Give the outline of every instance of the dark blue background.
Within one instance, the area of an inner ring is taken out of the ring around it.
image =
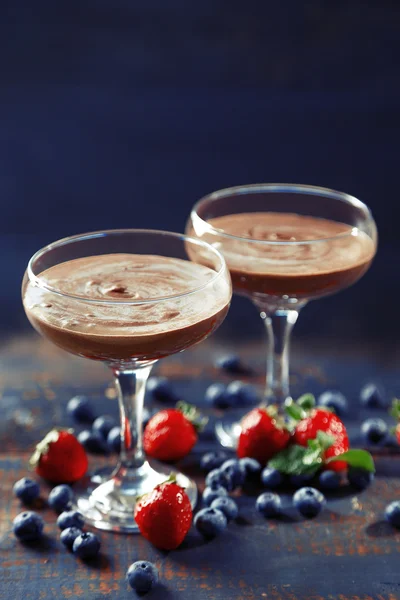
[[[19,298],[20,281],[28,258],[39,247],[60,237],[89,230],[119,227],[149,227],[182,231],[191,206],[203,194],[222,187],[249,182],[297,182],[336,188],[359,197],[373,209],[380,235],[380,249],[371,271],[351,290],[308,305],[295,328],[295,337],[315,337],[342,344],[366,343],[395,346],[400,333],[400,321],[395,311],[400,288],[398,270],[400,256],[398,187],[400,114],[399,108],[400,10],[398,2],[385,0],[336,0],[332,2],[285,0],[281,2],[210,0],[194,3],[175,0],[125,0],[41,1],[15,0],[0,4],[1,79],[0,98],[0,241],[2,284],[0,325],[3,330],[28,327]],[[256,313],[246,301],[235,298],[230,315],[219,335],[261,336]]]

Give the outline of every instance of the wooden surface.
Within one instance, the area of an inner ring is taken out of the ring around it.
[[[125,581],[126,568],[136,559],[154,560],[160,572],[160,585],[146,597],[153,599],[239,600],[272,599],[297,600],[394,600],[400,598],[400,575],[399,564],[400,534],[383,521],[384,506],[400,496],[400,456],[396,450],[379,449],[376,453],[377,477],[372,486],[362,494],[349,490],[330,496],[327,508],[316,520],[306,521],[298,517],[290,506],[290,494],[285,495],[285,516],[279,520],[265,520],[257,514],[254,507],[257,489],[238,497],[240,516],[220,537],[206,543],[193,528],[181,548],[172,552],[157,551],[141,537],[100,532],[102,552],[98,561],[89,565],[78,560],[61,545],[54,514],[44,506],[39,509],[46,522],[46,536],[40,545],[22,545],[11,533],[12,518],[23,509],[12,495],[13,482],[28,473],[27,460],[33,445],[52,425],[70,425],[64,409],[68,399],[77,392],[88,394],[98,405],[98,413],[118,414],[114,390],[107,370],[100,365],[68,356],[34,335],[28,337],[11,339],[4,343],[0,355],[1,418],[0,427],[0,598],[20,600],[44,600],[56,598],[80,598],[91,600],[107,597],[123,600],[136,596]],[[389,396],[400,391],[400,380],[394,366],[379,365],[379,354],[375,358],[333,355],[317,352],[306,356],[294,349],[292,381],[296,391],[320,391],[327,388],[339,388],[348,395],[352,408],[347,422],[353,443],[360,446],[359,424],[369,413],[360,409],[357,400],[358,390],[367,379],[381,380],[386,386]],[[181,355],[169,358],[155,368],[154,373],[163,373],[171,377],[178,392],[187,400],[202,405],[204,389],[213,380],[230,380],[212,367],[214,358],[228,348],[209,341]],[[180,464],[181,468],[196,477],[200,487],[204,480],[197,467],[199,457],[205,450],[217,447],[212,431],[213,419],[220,415],[209,410],[210,422],[193,454]],[[241,356],[256,366],[257,372],[252,381],[262,385],[264,345],[241,347]],[[49,488],[42,484],[42,497],[46,497]]]

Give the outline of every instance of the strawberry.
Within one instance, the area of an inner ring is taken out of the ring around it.
[[[149,421],[144,431],[143,443],[144,449],[148,456],[163,461],[176,461],[186,456],[192,449],[198,438],[197,433],[197,429],[204,425],[205,419],[200,417],[198,412],[193,406],[179,401],[175,409],[164,409],[155,414]]]
[[[155,546],[160,549],[168,550],[172,550],[176,548],[181,544],[190,528],[192,521],[192,509],[190,501],[184,489],[177,485],[173,477],[157,486],[149,493],[141,497],[136,504],[134,515],[137,524],[142,535]]]
[[[290,438],[290,434],[284,426],[283,421],[281,424],[276,415],[276,411],[274,407],[268,407],[266,408],[256,408],[249,412],[241,421],[241,432],[238,443],[237,454],[239,458],[250,457],[255,459],[264,464],[277,453],[286,447]]]
[[[343,423],[339,417],[330,411],[320,408],[314,408],[306,417],[299,421],[295,428],[292,440],[294,444],[302,446],[307,446],[309,440],[313,440],[317,438],[317,432],[321,431],[334,438],[334,442],[324,453],[324,460],[337,456],[349,450],[349,441],[346,429]],[[329,469],[337,471],[341,471],[347,469],[347,464],[342,461],[335,461],[329,464]]]
[[[79,442],[70,430],[56,429],[52,429],[38,445],[29,462],[37,474],[47,480],[53,483],[72,483],[78,480],[85,475],[88,467],[88,459],[84,448]]]

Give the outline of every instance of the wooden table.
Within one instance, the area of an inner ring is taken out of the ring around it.
[[[370,489],[361,493],[347,490],[329,497],[327,508],[318,518],[309,521],[299,518],[290,506],[290,494],[285,495],[285,516],[279,520],[264,520],[254,509],[257,491],[238,497],[240,516],[220,537],[206,543],[193,528],[179,550],[171,552],[159,552],[138,535],[123,535],[101,532],[102,552],[98,561],[89,565],[78,560],[61,545],[54,514],[44,506],[40,510],[46,522],[46,536],[41,544],[26,546],[18,542],[11,532],[12,518],[23,509],[12,495],[13,482],[28,473],[27,461],[34,443],[54,425],[70,425],[64,408],[70,397],[79,392],[91,396],[98,405],[100,413],[118,414],[115,394],[108,372],[100,365],[68,356],[34,335],[12,338],[3,345],[0,356],[1,413],[0,434],[0,598],[19,600],[44,600],[58,598],[96,600],[105,597],[122,600],[136,596],[124,580],[127,567],[138,558],[154,561],[159,569],[161,584],[146,597],[163,600],[187,599],[204,600],[253,600],[257,599],[312,600],[332,599],[349,600],[394,600],[400,598],[400,571],[399,564],[400,534],[383,521],[384,507],[391,501],[400,497],[400,457],[396,448],[376,450],[377,477]],[[316,351],[305,356],[295,350],[292,377],[295,390],[318,392],[326,388],[339,387],[348,395],[352,409],[347,421],[352,443],[360,445],[360,422],[371,413],[360,408],[355,396],[366,379],[379,379],[388,386],[389,393],[399,393],[400,380],[394,368],[379,364],[379,355],[373,360],[363,357],[329,355]],[[171,357],[156,367],[154,372],[166,374],[172,378],[176,388],[186,400],[202,405],[204,389],[213,380],[229,381],[229,377],[216,371],[212,365],[214,357],[228,348],[213,341],[206,342],[178,356]],[[193,454],[178,466],[195,476],[201,489],[204,480],[198,468],[198,459],[205,450],[217,447],[213,434],[213,420],[220,415],[207,409],[211,420]],[[257,374],[250,380],[262,385],[264,346],[255,344],[241,347],[241,356],[256,366]],[[41,494],[46,497],[49,489],[44,483]]]

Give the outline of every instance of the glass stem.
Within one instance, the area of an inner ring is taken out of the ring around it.
[[[291,331],[298,318],[300,307],[297,306],[296,309],[277,309],[269,311],[265,310],[261,311],[260,315],[266,327],[268,338],[266,389],[265,396],[267,401],[281,405],[291,402],[289,382],[289,348]]]
[[[142,417],[146,382],[154,362],[152,364],[129,370],[121,370],[117,368],[112,368],[118,393],[119,405],[121,424],[121,442],[120,459],[117,468],[118,473],[125,477],[129,476],[129,472],[133,472],[142,467],[145,462],[145,456],[142,443],[142,428],[143,430]]]

